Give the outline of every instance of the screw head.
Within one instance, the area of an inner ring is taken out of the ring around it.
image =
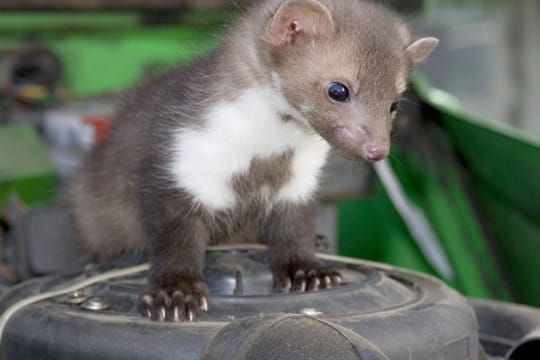
[[[82,291],[75,291],[58,299],[60,302],[69,304],[78,305],[87,300],[88,296]]]
[[[86,301],[81,304],[81,308],[92,311],[100,311],[108,309],[108,304],[98,297],[92,297]]]
[[[324,314],[322,312],[314,308],[304,308],[300,310],[300,313],[306,315],[312,316]]]

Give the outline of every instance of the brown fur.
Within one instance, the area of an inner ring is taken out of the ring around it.
[[[365,152],[361,147],[369,143],[388,148],[392,116],[389,110],[392,102],[398,97],[400,89],[396,88],[397,78],[407,76],[412,63],[405,51],[408,44],[404,43],[400,33],[404,25],[370,3],[357,1],[357,6],[351,7],[348,1],[321,1],[331,12],[334,26],[323,25],[324,32],[315,34],[314,38],[301,45],[286,43],[280,46],[269,48],[266,59],[268,66],[278,73],[283,82],[282,87],[286,96],[302,113],[319,133],[345,155],[359,159],[366,158]],[[329,102],[323,89],[330,81],[339,81],[356,90],[349,104],[345,105]],[[356,137],[351,139],[342,139],[336,130],[342,127],[350,128]]]

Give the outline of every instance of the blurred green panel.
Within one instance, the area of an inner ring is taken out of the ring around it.
[[[17,194],[26,204],[35,204],[44,203],[48,201],[53,197],[56,183],[56,178],[55,171],[48,156],[45,148],[35,131],[33,126],[25,124],[20,124],[16,125],[8,125],[0,126],[0,205],[12,194]]]
[[[385,262],[391,264],[434,274],[433,270],[415,245],[400,217],[393,207],[380,184],[378,183],[375,195],[360,200],[354,199],[343,199],[338,202],[338,253],[342,255]]]
[[[65,85],[72,93],[78,96],[85,96],[94,95],[109,91],[117,91],[133,85],[143,76],[161,69],[170,64],[184,62],[207,51],[216,45],[209,30],[205,30],[179,26],[171,28],[153,28],[127,32],[104,32],[89,35],[79,34],[67,35],[61,39],[54,37],[44,40],[62,59],[65,66]]]
[[[64,72],[64,87],[75,96],[91,96],[124,89],[134,84],[143,76],[161,69],[170,64],[184,62],[209,51],[217,44],[216,28],[232,15],[232,11],[220,11],[200,12],[192,11],[177,16],[182,23],[155,25],[143,25],[143,15],[134,12],[108,13],[64,12],[48,12],[26,13],[14,12],[0,14],[0,47],[7,48],[22,44],[30,39],[32,43],[39,43],[48,47],[62,60]]]
[[[79,12],[53,11],[45,12],[23,11],[3,11],[0,14],[0,33],[9,33],[11,34],[19,32],[25,33],[46,31],[46,32],[62,30],[71,31],[81,30],[86,31],[94,31],[105,28],[125,29],[133,28],[139,25],[139,17],[136,13],[130,12]]]

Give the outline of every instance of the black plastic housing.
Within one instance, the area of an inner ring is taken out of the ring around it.
[[[58,297],[30,305],[17,312],[7,324],[0,347],[0,359],[218,359],[430,359],[483,359],[479,340],[478,325],[474,310],[464,297],[432,277],[380,264],[336,257],[326,261],[342,273],[345,283],[338,288],[307,293],[280,294],[273,291],[273,283],[265,250],[238,250],[208,251],[205,276],[210,290],[209,312],[202,314],[197,322],[176,324],[153,322],[139,317],[135,309],[136,301],[147,280],[144,273],[99,283],[71,296]],[[70,280],[60,277],[29,280],[0,296],[0,313],[17,301],[29,295],[63,287],[91,275],[93,270]],[[88,310],[88,301],[97,300],[102,305],[102,309]]]

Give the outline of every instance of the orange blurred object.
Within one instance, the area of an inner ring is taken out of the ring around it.
[[[95,131],[94,134],[94,145],[101,143],[104,139],[109,129],[112,124],[112,121],[110,117],[102,116],[86,116],[82,118],[84,124],[88,124],[93,126]]]

